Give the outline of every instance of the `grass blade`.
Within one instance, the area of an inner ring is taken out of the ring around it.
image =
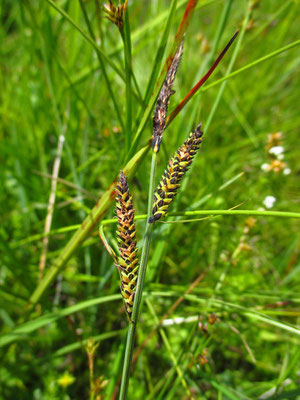
[[[23,339],[28,335],[37,330],[57,320],[90,307],[112,301],[119,300],[121,296],[119,293],[114,295],[91,299],[51,313],[46,314],[40,317],[30,321],[26,322],[14,329],[9,333],[0,336],[0,347],[4,346],[15,341]]]
[[[172,121],[184,107],[191,99],[194,95],[203,85],[211,75],[218,65],[235,39],[240,31],[237,30],[219,56],[213,64],[209,70],[200,80],[191,90],[184,98],[179,104],[172,112],[169,116],[167,120],[167,125],[169,125]]]
[[[237,70],[227,74],[222,78],[221,78],[214,82],[202,88],[198,93],[198,94],[207,90],[221,83],[236,76],[245,71],[257,65],[274,57],[299,45],[300,45],[300,39],[293,42],[288,45],[284,46],[279,49],[264,56],[252,62]]]

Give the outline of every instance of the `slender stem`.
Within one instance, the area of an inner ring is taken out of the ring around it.
[[[165,25],[164,29],[157,51],[153,64],[152,70],[147,86],[144,99],[145,104],[148,104],[152,92],[160,69],[168,39],[177,5],[177,0],[172,0],[172,3],[170,4],[168,17]]]
[[[179,380],[180,380],[188,398],[192,398],[192,395],[190,391],[184,376],[184,374],[172,349],[171,345],[167,336],[163,328],[159,327],[158,330],[164,342],[166,348],[169,354],[169,356],[177,373]],[[150,298],[146,298],[146,303],[153,317],[154,321],[157,326],[159,326],[159,320],[153,306],[151,300],[150,302]]]
[[[157,162],[157,153],[152,152],[151,172],[150,173],[149,192],[148,202],[147,215],[149,217],[151,216],[153,200],[154,191],[155,183],[156,168]]]
[[[300,40],[297,40],[287,45],[276,50],[240,68],[230,73],[228,73],[223,77],[210,84],[203,87],[199,90],[198,94],[205,91],[239,74],[257,65],[262,62],[266,61],[286,51],[291,49],[296,46],[300,45]]]
[[[89,36],[86,32],[81,29],[79,25],[77,25],[75,21],[61,8],[52,0],[46,0],[49,4],[67,20],[82,36],[85,40],[86,40],[93,46],[97,53],[99,52],[103,58],[111,67],[121,78],[121,79],[125,81],[125,76],[124,74],[111,60],[99,47],[94,39]]]
[[[129,153],[128,152],[131,140],[132,115],[132,104],[131,81],[131,50],[130,35],[130,31],[128,15],[128,9],[125,15],[125,26],[120,31],[124,46],[125,75],[126,91],[126,126],[125,135],[125,154]]]
[[[254,210],[194,210],[196,211],[176,212],[172,212],[168,213],[168,217],[177,216],[196,216],[200,215],[204,216],[217,215],[232,215],[232,216],[236,215],[257,216],[268,217],[291,218],[295,218],[300,219],[300,213],[283,211],[276,211]],[[101,222],[102,225],[118,223],[116,218],[109,219],[103,220]],[[135,220],[142,220],[147,218],[146,214],[135,215]],[[190,220],[192,223],[193,219]]]
[[[230,1],[224,3],[223,9],[222,12],[217,28],[215,36],[210,54],[207,63],[210,64],[212,63],[218,48],[219,43],[224,32],[225,27],[229,18],[229,17],[233,3],[234,0],[228,0]]]
[[[125,127],[116,98],[111,85],[106,69],[104,62],[104,57],[103,53],[97,45],[95,49],[99,63],[101,67],[105,82],[106,82],[107,88],[111,98],[114,105],[114,109],[115,111],[120,124],[123,131],[125,131]],[[80,5],[89,33],[93,40],[94,41],[96,39],[86,11],[85,6],[83,0],[78,0],[80,1]],[[125,77],[125,83],[126,81],[126,75]]]
[[[144,108],[144,104],[143,97],[140,90],[136,77],[133,71],[132,63],[131,44],[131,35],[129,22],[128,11],[128,9],[125,14],[124,27],[124,29],[120,31],[122,40],[123,42],[124,50],[125,62],[127,63],[132,80],[134,85],[136,89],[137,99]],[[132,88],[131,91],[132,93]]]
[[[248,8],[245,16],[240,34],[235,48],[229,64],[226,72],[227,76],[232,70],[234,64],[236,60],[238,54],[245,34],[249,19],[251,14],[252,8],[248,4]],[[206,131],[207,131],[211,123],[215,113],[223,94],[224,90],[226,86],[226,81],[224,81],[221,86],[218,93],[206,122]]]
[[[149,250],[150,246],[153,228],[154,224],[149,224],[148,221],[152,211],[152,204],[154,191],[157,157],[157,153],[152,152],[152,157],[150,177],[148,201],[147,218],[144,240],[139,271],[136,291],[134,300],[132,316],[132,322],[129,326],[127,337],[124,360],[122,377],[119,400],[125,400],[127,397],[127,392],[130,374],[130,369],[133,351],[134,342],[136,326],[138,321],[140,307],[141,303],[144,284],[147,266]]]

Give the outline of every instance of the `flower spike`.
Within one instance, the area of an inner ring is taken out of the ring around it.
[[[181,183],[181,181],[192,162],[194,157],[202,142],[203,133],[201,130],[201,124],[199,124],[196,129],[192,132],[183,144],[171,158],[154,194],[152,215],[149,219],[148,223],[153,223],[166,215],[170,205],[177,193]]]
[[[118,28],[121,33],[123,31],[123,27],[125,15],[128,3],[128,0],[127,0],[122,4],[121,5],[119,0],[119,6],[115,6],[111,0],[109,0],[109,4],[104,4],[103,7],[103,11],[107,14],[106,17],[108,19],[115,24]]]
[[[121,293],[123,297],[126,309],[130,322],[133,322],[131,318],[132,314],[133,304],[137,281],[139,265],[137,254],[135,225],[133,221],[134,219],[134,212],[132,200],[132,196],[130,195],[126,177],[121,170],[119,180],[116,187],[116,212],[118,220],[117,239],[120,253],[120,257],[118,259],[118,266],[121,282]]]
[[[170,67],[166,78],[161,89],[154,112],[153,123],[153,138],[152,145],[153,151],[157,153],[159,150],[162,137],[164,131],[166,126],[166,119],[168,108],[170,96],[176,92],[172,88],[179,63],[181,59],[183,51],[183,43],[184,39],[183,38],[176,52]]]

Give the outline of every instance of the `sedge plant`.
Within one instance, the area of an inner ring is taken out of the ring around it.
[[[140,262],[137,257],[136,238],[136,231],[134,221],[134,209],[126,177],[121,170],[116,189],[116,210],[118,222],[117,235],[118,239],[119,255],[115,253],[106,240],[102,224],[99,229],[99,235],[108,251],[113,258],[119,272],[121,284],[121,292],[129,322],[124,358],[123,370],[120,391],[120,399],[126,399],[129,381],[136,327],[138,322],[139,315],[148,260],[149,251],[154,223],[166,216],[170,206],[180,187],[181,182],[189,168],[202,142],[203,133],[200,123],[170,159],[156,190],[154,190],[154,186],[156,171],[157,157],[168,121],[167,116],[170,96],[176,92],[172,89],[174,81],[183,52],[184,37],[182,38],[174,56],[159,94],[154,112],[153,120],[152,157],[149,185],[147,217]],[[237,35],[237,31],[210,69],[172,113],[171,118],[173,119],[210,76],[233,42]]]
[[[297,364],[297,353],[292,353],[299,333],[294,321],[299,314],[296,307],[297,295],[287,287],[296,280],[296,238],[284,254],[279,240],[281,259],[272,259],[272,269],[261,265],[262,256],[254,268],[243,272],[238,260],[252,250],[249,242],[250,217],[261,218],[263,221],[254,240],[271,243],[269,232],[263,235],[267,216],[284,232],[286,218],[300,218],[295,211],[222,209],[221,192],[250,171],[249,184],[262,154],[263,133],[273,129],[289,130],[298,121],[287,118],[290,103],[287,98],[282,118],[279,113],[271,122],[264,116],[264,123],[256,119],[265,112],[259,101],[262,92],[266,101],[268,94],[282,92],[282,99],[290,92],[288,84],[297,65],[297,59],[289,64],[287,54],[300,43],[293,35],[292,23],[297,5],[292,0],[277,8],[270,2],[248,1],[249,8],[241,13],[241,3],[230,0],[225,2],[206,0],[202,2],[171,0],[156,20],[153,9],[143,19],[139,2],[106,1],[106,17],[118,27],[102,31],[107,22],[93,11],[102,5],[98,2],[56,2],[52,0],[43,3],[24,1],[17,6],[7,7],[4,2],[3,11],[7,17],[1,32],[7,30],[10,38],[4,53],[21,67],[13,70],[10,65],[5,63],[3,84],[6,92],[3,101],[3,132],[12,132],[4,152],[16,151],[15,172],[10,171],[2,176],[7,184],[3,193],[11,206],[15,196],[20,196],[19,216],[14,206],[3,216],[2,233],[4,250],[0,309],[4,330],[0,337],[4,360],[1,372],[10,369],[15,372],[1,381],[5,398],[29,396],[26,375],[43,379],[54,385],[50,370],[73,365],[78,372],[85,360],[73,353],[84,342],[88,347],[91,392],[90,398],[134,397],[128,393],[129,381],[137,396],[149,390],[147,399],[171,399],[184,392],[189,398],[195,388],[199,397],[203,382],[216,390],[219,397],[244,398],[224,383],[234,376],[228,368],[223,379],[219,369],[225,363],[230,342],[225,340],[221,344],[222,332],[228,327],[241,339],[249,355],[248,360],[243,356],[243,367],[258,360],[261,373],[266,359],[260,359],[252,342],[247,318],[254,322],[252,332],[260,328],[261,343],[281,343],[276,351],[268,353],[270,363],[265,364],[270,369],[261,376],[269,379],[280,368],[272,394],[288,383],[289,371]],[[162,378],[154,371],[151,357],[142,358],[147,384],[133,386],[132,370],[147,341],[150,317],[152,332],[158,332],[164,342],[160,360],[168,360],[170,368]],[[244,16],[242,29],[227,69],[224,68],[222,77],[210,85],[203,86],[236,37],[237,32],[213,64],[232,6],[233,18]],[[201,39],[186,31],[195,9],[197,9],[197,23],[210,9],[214,10],[213,23],[207,26],[207,36],[210,45],[213,31],[214,39],[211,50],[195,52],[191,58],[191,47],[198,48]],[[205,349],[205,321],[199,321],[199,306],[204,319],[205,311],[220,311],[221,327],[215,340],[220,362]],[[47,197],[47,181],[57,182],[53,229],[40,229],[41,206]],[[227,113],[222,136],[212,135],[206,145],[210,150],[200,157],[199,150],[203,139],[201,119],[205,133],[219,121],[213,118],[217,110],[222,114],[226,102],[234,115]],[[177,69],[186,82],[190,78],[180,71],[195,69],[198,83],[174,105],[173,84]],[[63,133],[65,138],[60,174],[46,174],[54,149],[49,153],[42,152],[45,144],[47,149]],[[100,235],[119,272],[120,291],[114,292],[117,279],[110,279],[113,267],[106,252],[101,252],[101,262],[91,260],[99,245],[95,230],[100,221]],[[86,337],[93,334],[94,342],[78,339],[81,329],[76,330],[77,340],[71,345],[63,329],[65,319],[72,320],[75,328],[78,313],[81,313],[80,325]],[[187,315],[181,318],[180,338],[171,336],[175,305],[188,299]],[[34,254],[39,254],[41,239],[48,238],[47,262],[39,282],[34,271],[38,263]],[[156,39],[162,22],[165,24],[156,53],[136,58],[139,47]],[[234,225],[219,224],[222,218],[249,220],[237,243],[238,225],[231,238],[225,231]],[[143,74],[145,93],[142,94],[135,74],[142,68],[138,61],[152,64],[148,78]],[[178,239],[182,233],[198,229],[195,222],[207,218],[203,231],[186,237],[184,243],[190,243],[190,249],[182,247]],[[152,147],[151,169],[144,180],[138,171]],[[165,53],[172,26],[186,7],[168,54]],[[131,182],[149,182],[148,195],[139,196]],[[253,395],[244,388],[247,383],[241,369],[240,390],[247,398],[260,398],[259,389]],[[240,123],[251,140],[236,140],[235,124]],[[177,137],[164,132],[176,117],[180,125]],[[293,336],[285,344],[289,347],[280,366],[280,352],[283,350],[282,332]],[[256,277],[263,272],[267,284],[249,292]],[[245,165],[241,160],[239,148],[248,152],[249,144],[256,144]],[[220,84],[220,90],[211,108],[208,89]],[[194,321],[184,346],[178,351],[178,345],[183,334],[190,330],[183,325]],[[106,226],[116,226],[116,240],[105,239]],[[153,116],[152,135],[140,148],[146,128]],[[273,38],[266,52],[252,40],[263,34],[262,44]],[[263,192],[268,186],[265,179],[263,191],[254,181],[248,196]],[[220,238],[225,242],[221,265],[214,262],[218,259]],[[292,177],[284,176],[276,188],[286,188]],[[225,175],[215,172],[226,154]],[[124,313],[112,315],[111,310],[124,302]],[[97,376],[98,367],[109,370],[102,382]],[[39,383],[36,380],[34,397],[48,398],[44,391],[39,395]],[[24,156],[29,147],[34,154],[35,144],[41,157]],[[166,168],[162,176],[155,176],[158,161]],[[205,169],[201,168],[201,182],[197,185],[198,167],[205,157]],[[259,6],[269,13],[261,25],[257,16],[261,16]],[[29,49],[32,68],[26,68],[24,56]],[[62,219],[72,207],[73,224]],[[84,264],[72,256],[79,250],[84,255]],[[208,271],[212,274],[200,287],[195,287]],[[191,357],[201,363],[200,369],[191,368]],[[257,80],[248,92],[252,72],[257,74]],[[148,200],[147,214],[137,203]],[[256,104],[255,126],[249,110]],[[247,40],[247,57],[242,50],[242,38]],[[259,386],[269,389],[275,380],[261,383]],[[40,173],[29,167],[40,160]],[[115,203],[116,218],[110,218],[111,205]],[[239,278],[225,285],[227,277],[232,274]],[[20,27],[23,27],[22,43],[18,51],[11,51],[20,45]],[[271,59],[277,60],[279,68],[269,67]],[[32,184],[44,179],[37,192]],[[174,246],[177,260],[166,249]],[[73,180],[74,199],[67,185]],[[283,67],[275,83],[272,81],[277,70]],[[222,140],[222,146],[212,146],[213,140]],[[30,345],[20,347],[18,341],[30,341]],[[35,313],[36,304],[41,304],[41,315]],[[58,358],[66,355],[71,362],[61,362]],[[168,149],[172,146],[179,149],[172,156]],[[143,289],[146,274],[151,285]],[[98,135],[92,146],[90,132]],[[241,203],[246,193],[240,184]],[[189,194],[198,190],[194,203]],[[44,66],[46,79],[39,82]],[[245,290],[239,285],[250,278]],[[75,385],[84,384],[84,378],[77,379]],[[182,117],[189,101],[189,113]],[[241,300],[253,296],[253,303]],[[105,349],[105,340],[114,338]],[[94,357],[99,340],[97,363]],[[216,360],[216,370],[208,371]],[[181,54],[184,45],[188,58]],[[233,69],[236,59],[242,64]],[[253,14],[251,8],[256,3],[258,7]],[[179,208],[187,200],[187,209]],[[215,286],[214,280],[224,268]],[[211,198],[206,210],[203,203]],[[259,375],[249,375],[251,382]],[[222,17],[218,20],[219,11],[223,7]],[[268,78],[262,83],[259,74]],[[48,355],[43,337],[47,338]],[[199,81],[209,65],[213,65]],[[235,323],[240,316],[243,324]],[[262,311],[263,299],[268,299]],[[235,362],[234,346],[231,358]],[[206,105],[202,116],[201,105]],[[18,230],[19,221],[25,222]],[[82,302],[77,288],[84,297]]]

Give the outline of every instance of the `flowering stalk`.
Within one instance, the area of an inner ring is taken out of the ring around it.
[[[181,183],[181,181],[192,162],[194,157],[202,142],[203,133],[201,130],[201,124],[199,124],[196,129],[192,132],[183,144],[171,158],[154,194],[153,203],[152,215],[149,219],[149,223],[153,223],[158,220],[166,214],[170,205],[177,193]]]
[[[99,235],[109,253],[113,258],[119,272],[121,283],[121,293],[124,301],[125,307],[130,323],[133,323],[132,318],[132,313],[138,275],[139,265],[137,254],[135,225],[133,221],[134,219],[134,212],[132,200],[132,196],[130,195],[126,177],[122,170],[120,173],[120,177],[115,190],[116,194],[116,210],[118,223],[117,234],[117,238],[120,256],[117,256],[109,245],[105,237],[103,230],[103,225],[100,225],[99,230]]]
[[[170,96],[174,93],[172,87],[182,52],[183,40],[179,46],[175,55],[160,93],[158,99],[154,114],[153,123],[153,136],[152,147],[153,149],[150,176],[147,214],[149,219],[151,215],[152,203],[154,189],[155,175],[157,159],[157,155],[166,125],[166,117],[168,106]],[[120,400],[126,399],[129,380],[130,367],[131,363],[134,343],[136,324],[137,324],[142,296],[151,239],[152,235],[153,225],[147,221],[145,231],[139,271],[134,304],[132,308],[131,323],[128,330],[125,352],[120,393]]]

